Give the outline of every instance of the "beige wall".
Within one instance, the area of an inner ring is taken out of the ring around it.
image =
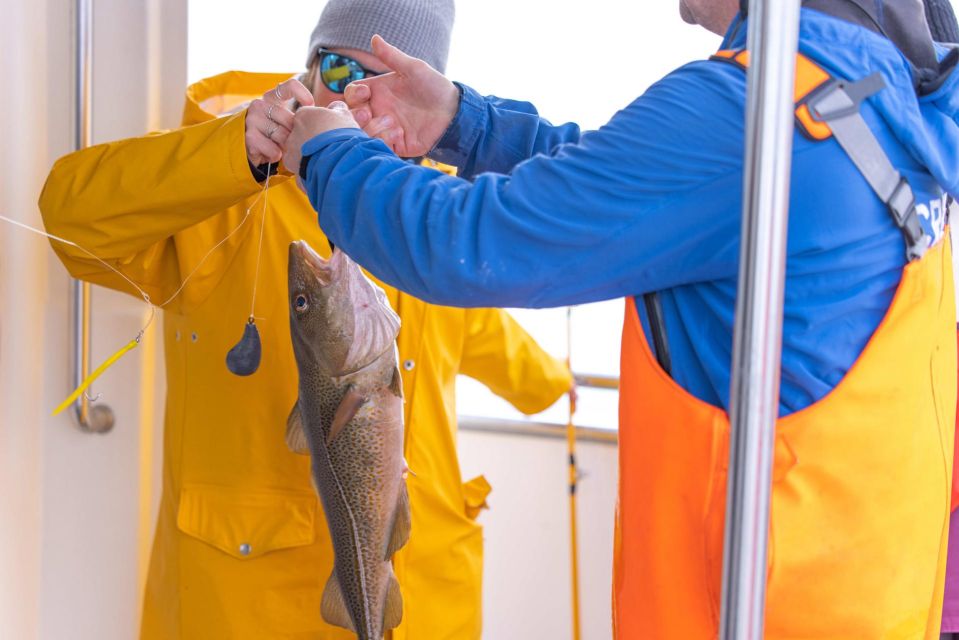
[[[458,444],[464,478],[484,474],[493,488],[488,500],[490,509],[482,513],[479,520],[484,526],[485,563],[483,592],[484,638],[492,640],[527,638],[533,639],[568,640],[572,638],[567,442],[563,439],[504,435],[460,430]],[[577,447],[578,466],[583,476],[577,492],[582,640],[608,640],[612,637],[611,618],[611,598],[614,514],[616,498],[618,450],[615,444],[583,441]]]
[[[143,345],[110,370],[95,387],[118,416],[115,431],[103,436],[80,433],[67,415],[51,419],[50,412],[69,390],[69,288],[67,276],[43,239],[0,223],[0,627],[3,637],[23,639],[132,639],[138,624],[141,583],[156,498],[162,383],[155,364],[159,361],[157,324]],[[0,144],[7,169],[0,173],[0,213],[34,226],[41,224],[35,202],[52,161],[73,147],[73,3],[69,0],[4,0],[0,32],[0,72],[8,96],[0,102]],[[186,64],[186,0],[95,0],[94,143],[175,124],[181,106]],[[146,309],[131,298],[97,289],[94,294],[93,361],[101,361],[137,332]]]

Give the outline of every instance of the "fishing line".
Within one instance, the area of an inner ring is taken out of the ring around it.
[[[255,264],[250,313],[245,325],[240,339],[228,352],[226,358],[227,369],[232,373],[239,376],[249,376],[257,371],[262,357],[262,345],[258,329],[256,325],[255,309],[258,279],[262,254],[262,249],[268,203],[268,190],[272,169],[270,164],[267,164],[267,175],[262,193],[264,200],[260,221],[260,232]]]
[[[64,244],[77,248],[96,260],[104,266],[113,271],[137,290],[140,294],[144,301],[152,305],[149,294],[128,277],[84,247],[74,242],[46,232],[2,215],[0,215],[0,219],[21,228],[34,233]]]
[[[182,291],[188,282],[199,270],[212,253],[225,243],[243,227],[251,214],[252,210],[263,196],[268,185],[266,185],[260,192],[257,197],[249,206],[240,222],[223,238],[206,253],[183,281],[177,290],[166,301],[159,305],[162,308],[172,302]]]
[[[268,168],[263,194],[264,202],[260,224],[260,231],[253,283],[253,287],[251,299],[251,303],[250,318],[253,320],[254,316],[259,272],[262,254],[262,249],[267,209],[268,209],[268,192],[270,177],[270,172]]]
[[[92,383],[121,358],[139,345],[145,332],[152,324],[159,308],[164,308],[180,295],[188,283],[211,255],[238,232],[245,224],[259,201],[263,199],[263,219],[265,220],[267,202],[266,197],[269,181],[268,177],[261,191],[246,210],[244,216],[236,226],[204,255],[171,296],[159,305],[153,303],[150,296],[143,288],[117,268],[76,242],[47,232],[0,214],[0,220],[22,229],[68,246],[76,248],[92,258],[132,286],[144,301],[150,306],[151,312],[147,321],[133,339],[123,346],[108,358],[82,381],[80,385],[54,410],[53,415],[57,415],[72,404]],[[262,249],[262,226],[260,241]],[[257,262],[257,270],[259,265],[259,252]],[[251,324],[254,317],[251,311]],[[254,280],[254,299],[256,282]]]

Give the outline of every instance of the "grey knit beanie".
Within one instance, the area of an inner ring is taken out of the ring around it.
[[[959,25],[950,2],[946,0],[924,0],[925,12],[933,40],[937,42],[948,43],[959,43]]]
[[[379,34],[388,42],[411,56],[422,59],[441,72],[445,72],[455,12],[454,0],[329,0],[311,37],[307,61],[308,68],[319,48],[351,48],[370,52],[370,42],[373,35]]]

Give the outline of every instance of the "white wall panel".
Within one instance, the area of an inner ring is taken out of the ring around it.
[[[492,640],[524,638],[572,639],[567,444],[561,439],[491,434],[460,430],[458,441],[464,479],[484,474],[493,488],[488,500],[490,509],[481,513],[479,520],[484,527],[484,638]],[[612,548],[617,476],[617,449],[614,444],[581,442],[577,449],[579,467],[584,476],[578,487],[578,505],[582,626],[583,640],[608,640],[612,637],[611,623]]]
[[[116,414],[116,429],[106,436],[81,433],[67,414],[51,418],[50,411],[70,392],[69,286],[66,272],[43,239],[0,222],[0,638],[120,640],[135,637],[139,618],[143,571],[157,495],[162,374],[158,369],[159,321],[138,348],[105,374],[95,387]],[[8,162],[0,180],[0,214],[40,227],[36,202],[43,182],[55,159],[73,149],[73,2],[69,0],[5,0],[0,25],[0,74],[11,98],[0,101],[0,145]],[[181,106],[186,67],[186,0],[94,0],[94,142],[142,134],[153,128],[175,125]],[[94,288],[93,363],[99,363],[136,334],[145,319],[146,307],[131,297]]]

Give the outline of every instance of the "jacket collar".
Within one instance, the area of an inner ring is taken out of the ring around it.
[[[909,62],[917,91],[921,94],[929,93],[941,84],[943,77],[951,71],[952,65],[940,63],[930,30],[922,0],[899,0],[892,2],[881,0],[801,0],[804,7],[868,30],[892,42]],[[733,23],[734,27],[742,22],[742,18],[747,15],[747,0],[741,0],[741,13]]]
[[[256,73],[237,71],[230,71],[198,81],[187,88],[182,125],[187,126],[204,122],[233,113],[243,108],[252,100],[258,98],[280,83],[296,75],[292,73]]]

